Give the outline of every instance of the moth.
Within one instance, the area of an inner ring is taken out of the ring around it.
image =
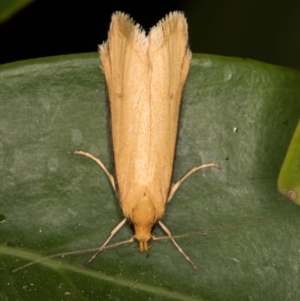
[[[179,246],[174,239],[195,235],[205,234],[238,226],[281,222],[285,220],[270,220],[251,222],[244,222],[226,225],[207,230],[173,236],[169,230],[161,221],[167,204],[172,198],[179,187],[188,177],[198,170],[209,167],[219,168],[217,164],[211,163],[194,167],[175,183],[171,183],[173,169],[179,117],[181,100],[184,86],[189,69],[191,58],[191,53],[188,46],[187,21],[181,12],[171,12],[154,27],[150,31],[148,35],[125,14],[117,11],[112,17],[108,40],[99,47],[100,58],[107,85],[109,101],[113,152],[115,167],[115,175],[110,174],[102,161],[91,154],[83,151],[75,151],[74,154],[85,156],[95,161],[103,170],[108,177],[117,196],[125,218],[112,230],[107,240],[98,248],[66,252],[43,257],[13,270],[15,272],[32,265],[52,258],[97,251],[85,265],[89,265],[98,255],[103,250],[137,240],[139,244],[139,251],[146,251],[150,240],[161,240],[167,237],[156,237],[150,233],[154,225],[158,224],[183,256],[195,270],[195,265]],[[134,225],[135,235],[128,240],[112,244],[108,244],[112,238],[124,225],[127,221]]]
[[[161,222],[166,206],[182,182],[197,170],[209,167],[219,167],[213,163],[205,164],[193,168],[176,183],[171,184],[176,144],[181,101],[184,86],[188,73],[192,55],[188,45],[188,39],[187,22],[182,12],[171,12],[147,33],[126,14],[117,11],[112,17],[107,41],[99,46],[99,52],[101,64],[105,77],[109,101],[112,145],[115,169],[115,175],[110,174],[100,159],[85,151],[77,151],[73,153],[88,157],[98,163],[108,177],[117,196],[125,218],[113,229],[110,235],[98,251],[87,263],[89,265],[107,245],[111,239],[127,221],[133,225],[135,233],[132,239],[136,239],[139,243],[139,251],[148,251],[150,239],[156,239],[151,233],[152,228],[157,223],[169,237],[180,252],[192,266],[196,268],[190,259],[177,244],[168,228]]]

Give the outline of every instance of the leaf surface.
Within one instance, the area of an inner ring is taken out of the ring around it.
[[[104,251],[88,270],[81,265],[93,254],[86,254],[50,260],[12,274],[13,269],[46,255],[100,246],[123,216],[116,197],[105,174],[94,162],[86,158],[70,155],[75,150],[89,151],[99,158],[112,170],[112,160],[109,137],[108,116],[104,77],[99,69],[98,56],[94,53],[38,59],[0,66],[0,171],[2,186],[0,193],[0,251],[1,257],[0,300],[104,300],[172,300],[300,300],[298,287],[300,255],[299,222],[300,208],[278,192],[276,185],[278,174],[294,130],[299,119],[300,105],[300,75],[298,71],[248,60],[208,55],[194,55],[183,99],[174,174],[174,182],[192,167],[204,163],[214,162],[220,165],[220,170],[208,169],[198,172],[185,181],[167,207],[163,221],[174,235],[236,223],[262,220],[285,219],[285,222],[232,228],[200,236],[192,236],[177,241],[198,267],[196,273],[169,241],[156,241],[147,253],[137,251],[135,243]],[[115,237],[114,242],[131,237],[132,231],[127,226]],[[153,234],[162,235],[161,230],[157,226]]]

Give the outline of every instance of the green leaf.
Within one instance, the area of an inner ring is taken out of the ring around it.
[[[11,17],[20,10],[22,9],[29,4],[35,0],[1,0],[0,3],[0,23],[4,22],[5,21]]]
[[[299,121],[291,142],[280,171],[278,178],[278,188],[280,192],[290,198],[294,202],[300,206],[300,121]]]
[[[291,142],[288,149],[283,165],[282,165],[278,179],[278,188],[280,192],[287,196],[293,201],[300,206],[300,121],[299,121]]]
[[[105,174],[92,160],[70,154],[75,150],[89,151],[100,158],[111,171],[112,162],[109,138],[108,115],[104,78],[100,70],[97,55],[95,53],[39,59],[0,66],[0,173],[1,177],[0,208],[1,300],[202,300],[300,300],[298,287],[300,255],[299,222],[300,208],[278,192],[276,185],[278,173],[299,117],[300,107],[300,72],[253,61],[207,55],[194,55],[183,100],[174,175],[174,182],[192,167],[203,163],[216,162],[222,170],[208,169],[200,171],[189,178],[180,188],[166,208],[166,213],[162,220],[174,235],[241,222],[278,219],[286,219],[281,223],[271,223],[233,228],[201,236],[191,236],[177,241],[199,269],[195,272],[169,241],[156,241],[148,252],[137,252],[135,243],[104,251],[88,269],[81,266],[93,254],[85,254],[50,260],[13,273],[15,268],[46,255],[100,246],[123,216],[112,188]],[[115,238],[114,242],[131,237],[131,230],[126,225]],[[161,235],[161,230],[157,226],[153,234]]]

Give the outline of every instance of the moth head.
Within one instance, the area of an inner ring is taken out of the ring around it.
[[[134,226],[135,232],[135,237],[139,242],[139,250],[144,251],[148,249],[148,242],[151,237],[151,231],[153,226],[156,221],[156,209],[151,200],[148,196],[144,195],[145,196],[141,197],[132,210],[132,214],[131,218]]]

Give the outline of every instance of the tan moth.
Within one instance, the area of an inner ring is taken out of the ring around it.
[[[160,221],[167,205],[182,182],[190,175],[200,169],[208,167],[219,167],[213,163],[201,165],[193,168],[180,180],[176,184],[171,184],[181,101],[183,89],[190,66],[191,52],[188,46],[187,22],[182,12],[171,12],[154,27],[150,31],[148,35],[125,14],[117,11],[112,17],[107,41],[98,48],[102,67],[106,79],[109,101],[113,151],[115,167],[115,176],[111,175],[99,159],[88,153],[79,150],[74,153],[86,156],[97,162],[107,175],[117,195],[125,218],[120,222],[96,254],[89,260],[88,265],[107,244],[119,229],[128,221],[133,224],[135,232],[134,238],[139,242],[139,250],[144,251],[149,248],[148,243],[151,238],[155,239],[151,234],[151,230],[154,224],[158,223],[184,257],[195,267],[193,263],[177,244],[167,227]]]

